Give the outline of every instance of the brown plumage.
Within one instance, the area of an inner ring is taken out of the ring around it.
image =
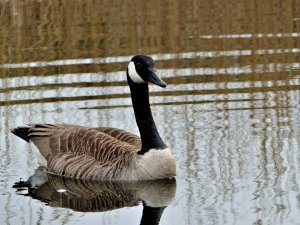
[[[37,146],[41,154],[47,161],[47,172],[73,177],[79,177],[89,179],[118,179],[123,168],[128,168],[130,161],[133,157],[137,153],[141,146],[140,137],[120,129],[112,128],[89,128],[76,125],[62,124],[35,124],[28,127],[28,136],[33,143]],[[15,128],[12,132],[18,135],[18,130],[25,127]],[[101,172],[97,173],[95,172],[101,168]]]
[[[41,164],[47,167],[47,172],[67,176],[87,179],[108,180],[139,180],[160,179],[168,177],[175,176],[176,170],[175,161],[170,151],[159,135],[153,119],[149,103],[148,86],[147,82],[151,82],[165,88],[166,84],[158,78],[153,60],[150,57],[139,55],[132,58],[127,71],[127,78],[130,89],[136,120],[142,138],[120,129],[112,128],[90,128],[76,125],[62,124],[33,124],[26,127],[18,127],[12,130],[13,133],[28,142],[31,141],[36,145],[42,157]]]
[[[89,128],[76,125],[62,124],[34,124],[27,127],[18,127],[12,130],[14,134],[25,139],[23,136],[26,129],[27,139],[32,141],[37,147],[42,156],[48,163],[43,166],[47,167],[47,172],[64,176],[96,180],[134,180],[161,179],[167,177],[174,176],[175,161],[170,155],[169,149],[154,151],[153,158],[137,154],[141,147],[141,142],[139,137],[133,134],[120,129],[112,128]],[[159,166],[156,173],[153,173],[157,167],[153,167],[153,162]],[[147,156],[152,153],[148,152]]]

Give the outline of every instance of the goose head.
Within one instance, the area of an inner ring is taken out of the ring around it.
[[[144,84],[149,82],[164,88],[165,86],[166,88],[166,83],[159,78],[156,70],[154,61],[151,57],[144,55],[136,55],[130,61],[127,69],[128,79],[129,84]]]

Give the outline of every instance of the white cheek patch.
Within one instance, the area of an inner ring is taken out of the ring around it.
[[[128,72],[129,76],[133,82],[138,83],[146,83],[139,75],[136,70],[135,67],[135,66],[134,62],[131,61],[128,66]]]

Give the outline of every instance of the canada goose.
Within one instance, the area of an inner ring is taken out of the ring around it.
[[[32,141],[38,148],[41,158],[40,163],[47,168],[47,172],[64,176],[88,179],[107,180],[141,180],[160,179],[175,176],[176,172],[176,166],[175,161],[169,149],[162,140],[158,132],[154,121],[152,115],[149,102],[148,82],[155,84],[161,87],[166,87],[166,84],[158,77],[153,59],[151,57],[143,55],[136,55],[131,60],[127,68],[127,81],[130,88],[132,101],[137,125],[138,126],[141,138],[133,134],[123,130],[114,128],[89,128],[77,125],[61,124],[33,124],[28,126],[12,129],[11,132],[28,142]]]

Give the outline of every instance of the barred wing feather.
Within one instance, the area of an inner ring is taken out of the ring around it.
[[[48,163],[47,167],[49,172],[61,175],[91,179],[117,179],[126,172],[125,169],[129,169],[135,164],[131,162],[136,156],[141,144],[139,137],[135,135],[120,129],[110,128],[89,128],[75,125],[61,124],[33,124],[29,130],[29,137],[38,148],[41,154],[47,159]]]

